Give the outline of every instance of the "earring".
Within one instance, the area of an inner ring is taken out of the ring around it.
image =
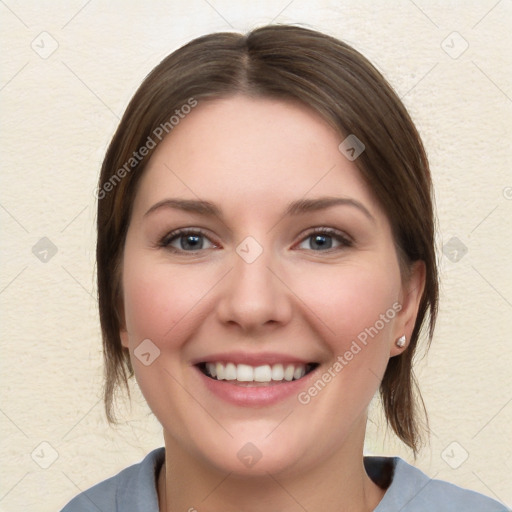
[[[396,340],[396,346],[400,348],[403,348],[406,344],[406,337],[407,336],[403,335],[401,337]]]

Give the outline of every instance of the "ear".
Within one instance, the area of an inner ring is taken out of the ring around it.
[[[120,295],[117,302],[117,313],[119,320],[119,334],[122,346],[127,349],[129,348],[129,337],[128,332],[126,327],[126,323],[124,307],[123,301]]]
[[[123,327],[122,329],[121,327],[119,333],[122,346],[127,349],[129,348],[129,339],[127,330]]]
[[[399,355],[406,350],[414,328],[418,312],[419,307],[425,286],[426,276],[426,267],[424,262],[420,260],[413,263],[410,269],[407,281],[402,284],[402,287],[400,300],[401,308],[396,318],[393,342],[390,351],[390,357]],[[395,342],[399,338],[405,334],[406,339],[406,344],[402,347],[398,347]]]

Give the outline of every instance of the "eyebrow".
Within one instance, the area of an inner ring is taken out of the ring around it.
[[[336,206],[350,206],[356,208],[372,221],[376,223],[375,219],[368,209],[360,202],[352,198],[332,197],[328,196],[311,199],[301,199],[290,203],[286,208],[284,212],[284,216],[294,216],[311,212],[322,210]],[[223,217],[221,209],[212,202],[201,200],[168,198],[158,202],[149,208],[144,217],[148,216],[151,213],[162,208],[168,208],[177,209],[202,215]]]

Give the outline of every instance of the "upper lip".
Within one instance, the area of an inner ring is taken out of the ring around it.
[[[193,360],[191,364],[195,365],[204,363],[229,362],[236,364],[246,364],[251,366],[255,366],[280,364],[299,364],[306,365],[315,361],[311,359],[305,359],[287,354],[266,352],[262,353],[234,352],[224,352],[222,353],[216,353]]]

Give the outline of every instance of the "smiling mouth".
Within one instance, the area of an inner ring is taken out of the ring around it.
[[[241,364],[218,362],[199,363],[197,366],[203,374],[212,379],[218,381],[229,381],[234,384],[253,386],[272,385],[300,380],[314,370],[318,365],[318,363],[299,364],[280,364],[253,366],[245,364]]]

